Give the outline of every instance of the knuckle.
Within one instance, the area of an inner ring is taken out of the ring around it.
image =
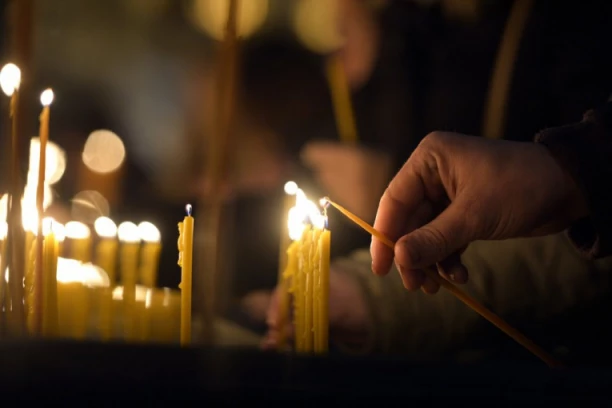
[[[430,253],[436,256],[445,254],[449,252],[449,241],[447,237],[439,229],[429,225],[421,227],[421,236],[425,250]]]

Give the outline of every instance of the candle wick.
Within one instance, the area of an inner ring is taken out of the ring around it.
[[[186,210],[187,216],[191,216],[192,214],[192,206],[191,204],[187,204],[185,208],[186,208]]]

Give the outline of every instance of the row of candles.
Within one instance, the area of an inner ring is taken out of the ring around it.
[[[50,106],[54,98],[53,90],[47,89],[41,95],[42,111],[40,117],[39,139],[38,176],[34,183],[36,190],[34,207],[6,196],[6,221],[0,221],[0,253],[5,279],[0,279],[0,315],[2,326],[19,332],[25,323],[31,335],[62,336],[68,332],[74,337],[80,338],[87,335],[88,322],[94,320],[91,311],[98,307],[96,333],[100,339],[110,339],[118,331],[113,329],[118,316],[122,329],[120,337],[126,340],[148,340],[151,336],[151,326],[143,323],[151,321],[153,316],[167,314],[153,312],[158,304],[164,309],[173,310],[180,304],[181,344],[189,344],[191,337],[191,277],[193,242],[193,219],[190,205],[184,221],[179,224],[179,249],[182,274],[180,302],[171,290],[155,288],[161,244],[160,231],[148,221],[137,225],[131,222],[124,222],[118,226],[107,217],[101,217],[93,224],[99,239],[94,250],[92,233],[87,225],[74,221],[63,225],[48,217],[43,219],[45,196],[49,194],[46,179],[46,149],[49,136]],[[0,71],[0,87],[11,100],[9,117],[11,121],[12,169],[19,169],[17,149],[18,141],[15,124],[21,74],[20,68],[13,64],[6,64]],[[8,261],[8,253],[15,254],[15,230],[23,228],[25,233],[23,269],[17,268],[14,260]],[[153,326],[157,328],[169,326],[178,321],[177,316],[169,315]],[[11,183],[12,198],[18,193],[18,173],[13,171]],[[15,208],[21,204],[22,225],[18,225]],[[61,257],[65,240],[69,245],[68,258]],[[123,304],[119,311],[114,304],[118,299]],[[89,262],[95,251],[95,265]],[[118,279],[123,286],[116,286]]]

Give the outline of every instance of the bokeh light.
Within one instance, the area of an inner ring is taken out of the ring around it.
[[[76,194],[72,200],[71,215],[73,219],[89,224],[94,223],[96,219],[102,216],[108,216],[110,212],[110,207],[107,199],[100,193],[94,190],[85,190]]]
[[[203,31],[215,39],[222,40],[226,26],[230,0],[191,0],[188,4],[186,11],[187,16],[197,28]],[[240,37],[247,37],[253,34],[265,21],[268,13],[269,5],[269,0],[248,0],[239,2],[237,13],[237,32]]]
[[[21,77],[21,71],[15,64],[9,63],[4,66],[0,72],[0,86],[3,92],[8,96],[12,96],[15,91],[19,88]]]
[[[138,226],[141,240],[148,242],[161,242],[161,234],[159,230],[155,225],[147,221],[143,221]]]
[[[120,241],[131,243],[136,243],[140,242],[140,233],[139,229],[137,225],[131,222],[122,222],[118,227],[118,237]]]
[[[89,135],[84,147],[82,155],[82,159],[85,165],[91,170],[97,173],[109,173],[117,170],[123,162],[126,156],[126,152],[124,144],[120,137],[110,130],[96,130]]]
[[[343,45],[344,40],[339,31],[338,14],[339,3],[338,0],[298,0],[295,7],[293,18],[293,27],[297,37],[302,44],[313,52],[324,54],[329,53],[338,49]]]
[[[45,183],[51,185],[56,183],[61,179],[65,172],[66,168],[66,152],[56,144],[48,140],[46,147],[45,179]],[[36,186],[38,182],[38,177],[40,154],[40,139],[37,137],[33,137],[30,142],[30,149],[28,175],[27,174],[28,183]]]

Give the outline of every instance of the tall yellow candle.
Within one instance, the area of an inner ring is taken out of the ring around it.
[[[37,260],[35,273],[37,285],[41,284],[46,290],[48,285],[44,283],[47,279],[43,274],[50,273],[43,268],[52,266],[47,262],[51,262],[57,246],[53,232],[49,234],[50,238],[49,249],[43,249],[45,237],[43,235],[42,215],[44,214],[43,202],[44,203],[46,161],[46,149],[49,136],[50,105],[53,101],[54,95],[52,89],[47,89],[42,93],[40,98],[43,108],[39,120],[40,120],[39,135],[40,145],[38,169],[38,178],[36,188],[36,205],[38,216],[37,234],[36,243]],[[48,335],[51,325],[47,320],[46,311],[43,311],[43,334]],[[46,301],[36,296],[37,309],[42,308],[47,306]],[[43,296],[48,295],[44,290]]]
[[[323,353],[328,351],[329,343],[329,289],[330,261],[331,233],[327,226],[327,219],[325,225],[326,229],[322,231],[318,244],[319,246],[319,280],[318,284],[319,290],[319,306],[318,310],[319,314],[319,327],[318,331],[319,337],[318,343],[319,347],[318,351]]]
[[[42,272],[43,276],[42,285],[42,299],[43,303],[42,314],[42,335],[46,337],[53,337],[58,335],[58,308],[57,285],[58,244],[53,226],[54,220],[45,217],[42,231],[44,235],[42,265]]]
[[[289,283],[290,275],[286,271],[289,261],[289,255],[288,251],[291,240],[288,229],[288,216],[290,209],[294,206],[296,201],[295,197],[298,187],[295,182],[289,181],[284,186],[285,195],[283,201],[283,219],[280,236],[279,255],[278,283],[277,288],[279,307],[278,320],[277,324],[279,328],[279,335],[277,343],[278,349],[284,349],[287,336],[286,326],[289,316],[289,300],[290,296],[289,291],[290,287]]]
[[[90,230],[88,226],[78,221],[71,221],[65,224],[65,231],[66,237],[70,242],[70,253],[69,257],[80,261],[86,263],[91,261],[91,251],[92,243]]]
[[[181,282],[180,286],[181,292],[181,318],[180,341],[181,345],[188,345],[191,341],[191,333],[192,279],[193,243],[194,219],[192,216],[192,206],[187,203],[186,208],[187,214],[182,222],[178,224],[179,230],[178,246],[179,254],[179,258],[178,263],[181,268]]]
[[[121,243],[120,254],[120,263],[121,279],[123,287],[123,294],[124,316],[123,322],[125,341],[135,341],[137,337],[135,326],[136,309],[135,308],[136,285],[138,265],[138,258],[140,247],[140,237],[138,228],[133,222],[124,222],[119,225],[118,230],[118,236]]]
[[[141,222],[138,226],[140,234],[140,237],[144,244],[141,253],[141,257],[139,279],[142,285],[152,288],[156,286],[159,261],[161,250],[161,236],[160,232],[156,226],[149,222]]]
[[[115,286],[117,282],[116,269],[118,245],[117,236],[117,226],[109,217],[98,217],[94,223],[94,228],[96,233],[100,239],[96,246],[94,263],[103,269],[108,275],[111,287]]]

